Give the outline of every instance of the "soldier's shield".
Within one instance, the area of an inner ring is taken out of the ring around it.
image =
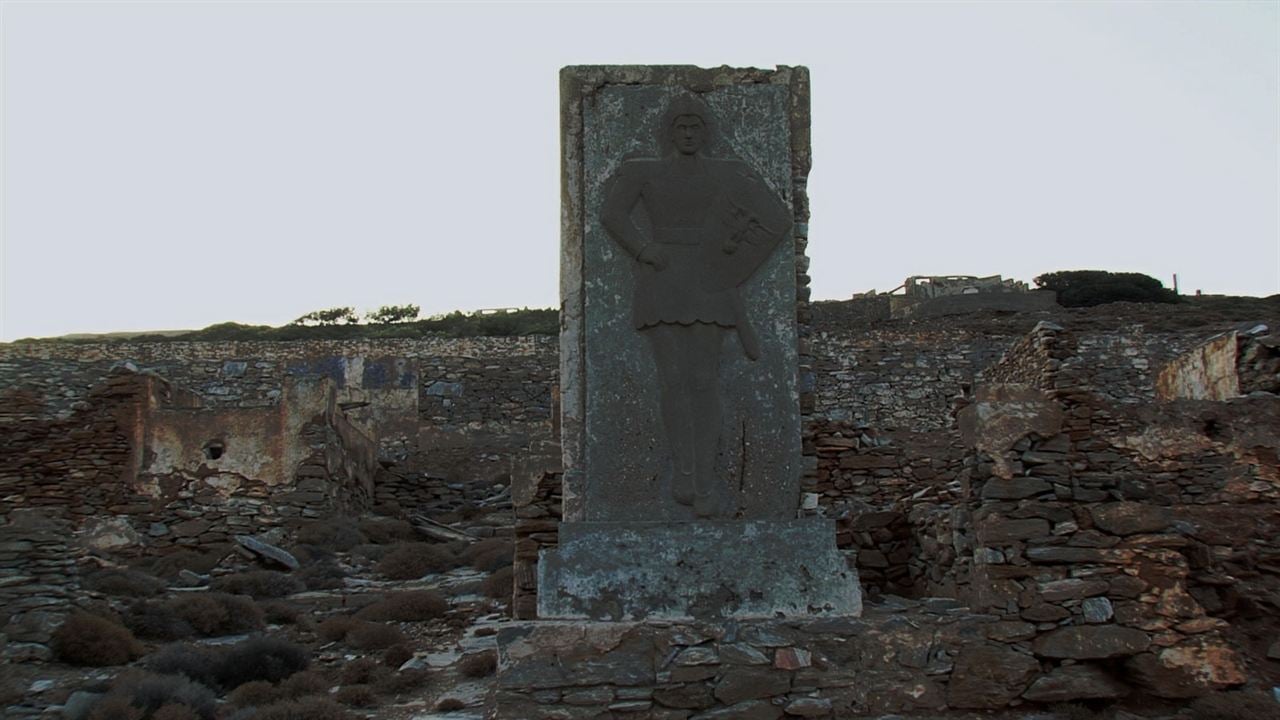
[[[738,287],[751,277],[774,251],[791,227],[774,212],[772,219],[761,217],[762,213],[754,212],[751,206],[760,207],[749,196],[736,200],[722,195],[708,220],[707,237],[701,247],[698,262],[703,290],[712,292]],[[777,204],[776,199],[768,198],[766,202]]]

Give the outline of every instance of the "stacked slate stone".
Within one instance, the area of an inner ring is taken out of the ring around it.
[[[513,616],[518,619],[534,619],[537,615],[537,570],[539,554],[543,551],[555,548],[558,543],[558,528],[562,518],[562,473],[559,467],[559,445],[549,443],[532,450],[512,471],[512,496],[515,518],[514,524],[515,554],[513,567],[514,581]]]
[[[1060,328],[1043,322],[986,377],[1038,388],[1064,411],[1061,432],[1044,438],[1032,432],[995,457],[987,452],[977,452],[970,485],[974,543],[974,574],[971,590],[975,605],[1002,616],[1014,648],[1039,660],[1047,674],[1029,687],[1022,697],[1042,702],[1120,697],[1131,683],[1162,697],[1190,697],[1246,681],[1243,664],[1220,635],[1227,623],[1211,616],[1190,592],[1188,551],[1198,533],[1193,525],[1177,523],[1174,505],[1187,497],[1183,492],[1161,493],[1143,479],[1151,469],[1138,452],[1114,445],[1115,438],[1142,431],[1108,402],[1091,392],[1090,367],[1076,356],[1074,339]],[[1174,464],[1162,468],[1182,470],[1172,488],[1188,489],[1207,479],[1189,466]]]
[[[9,620],[0,630],[0,642],[5,660],[15,662],[52,660],[52,652],[49,646],[53,632],[65,617],[79,588],[76,561],[68,546],[71,524],[59,516],[59,511],[52,509],[21,509],[10,512],[0,525],[0,604]]]

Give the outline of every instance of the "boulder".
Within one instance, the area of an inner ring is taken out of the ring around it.
[[[238,535],[234,538],[240,545],[254,554],[262,558],[273,562],[292,570],[300,569],[300,563],[292,554],[280,548],[248,535]]]
[[[1125,665],[1134,682],[1155,696],[1175,699],[1198,697],[1214,691],[1246,683],[1248,678],[1241,658],[1230,648],[1216,638],[1198,637],[1187,642],[1150,653],[1143,653],[1130,658]]]
[[[1130,691],[1127,686],[1113,678],[1100,668],[1086,664],[1078,664],[1055,668],[1047,675],[1037,679],[1021,697],[1035,702],[1052,703],[1086,699],[1115,699],[1123,697]]]
[[[1163,507],[1127,501],[1123,502],[1101,503],[1091,508],[1090,512],[1096,526],[1104,531],[1117,535],[1127,535],[1158,532],[1168,527],[1172,520],[1170,511]]]

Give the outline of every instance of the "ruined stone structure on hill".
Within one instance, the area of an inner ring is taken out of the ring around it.
[[[1150,693],[1178,697],[1245,681],[1277,683],[1280,669],[1267,652],[1277,640],[1280,492],[1273,342],[1257,325],[1276,327],[1277,307],[1206,315],[1193,302],[1180,306],[1114,306],[1047,313],[864,323],[843,303],[816,305],[805,344],[812,359],[812,412],[803,425],[801,508],[835,521],[840,545],[857,564],[870,613],[845,630],[869,648],[899,648],[893,664],[862,668],[852,647],[813,643],[781,626],[786,667],[817,657],[878,681],[819,692],[819,699],[889,712]],[[0,468],[0,594],[11,616],[4,653],[10,661],[46,657],[49,621],[77,597],[77,559],[101,546],[132,553],[156,553],[284,528],[296,519],[349,507],[436,513],[485,496],[510,477],[517,518],[516,615],[536,613],[534,557],[556,541],[560,492],[555,426],[556,344],[540,337],[348,342],[28,344],[1,347]],[[1237,376],[1238,396],[1195,400],[1166,396],[1165,386],[1212,387],[1223,372]],[[813,680],[808,670],[775,668],[776,647],[748,642],[793,689]],[[235,455],[248,442],[263,442],[264,465],[248,468]],[[687,649],[713,648],[726,668],[737,648],[719,638]],[[908,634],[886,632],[886,613],[917,624]],[[1222,331],[1235,332],[1229,363],[1221,360]],[[677,682],[667,700],[703,692]],[[891,688],[924,688],[918,697]]]

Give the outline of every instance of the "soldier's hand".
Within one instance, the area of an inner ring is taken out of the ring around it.
[[[660,271],[665,269],[668,263],[668,257],[664,252],[653,243],[642,249],[638,257],[638,261],[649,265]]]

